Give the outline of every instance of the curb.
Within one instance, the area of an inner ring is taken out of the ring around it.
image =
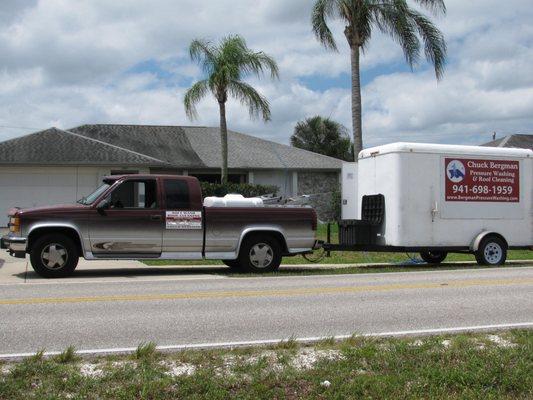
[[[370,263],[348,264],[311,264],[313,263],[305,264],[282,264],[280,268],[287,269],[293,268],[298,269],[306,268],[307,269],[313,268],[314,269],[328,269],[351,268],[375,268],[396,267],[400,268],[407,267],[421,268],[434,267],[434,268],[452,266],[479,266],[476,262],[466,261],[458,261],[454,262],[448,262],[436,265],[428,264],[423,262],[418,264],[404,263]],[[508,260],[503,267],[511,265],[533,265],[533,260]],[[489,266],[481,266],[484,267],[491,267]]]

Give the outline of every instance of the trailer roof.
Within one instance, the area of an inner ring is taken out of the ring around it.
[[[485,147],[476,146],[454,145],[433,144],[425,143],[415,143],[397,142],[365,149],[360,152],[358,158],[360,159],[382,154],[409,152],[433,154],[468,155],[479,156],[500,157],[523,158],[533,158],[533,151],[529,149],[507,148]]]

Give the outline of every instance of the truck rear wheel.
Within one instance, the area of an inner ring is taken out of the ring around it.
[[[56,278],[65,277],[71,275],[77,266],[79,258],[78,252],[75,244],[69,237],[62,234],[47,234],[36,240],[31,249],[30,254],[30,258],[31,264],[36,273],[41,276],[47,278]]]
[[[497,236],[490,235],[482,239],[478,249],[475,253],[476,260],[478,264],[483,265],[502,265],[505,263],[507,254],[507,246],[504,240]]]
[[[441,251],[426,251],[420,253],[421,258],[427,263],[430,264],[439,264],[443,262],[447,256],[447,252]]]
[[[277,270],[281,264],[282,256],[281,246],[275,238],[266,234],[258,234],[247,237],[242,243],[238,260],[240,269],[247,272],[271,272]]]

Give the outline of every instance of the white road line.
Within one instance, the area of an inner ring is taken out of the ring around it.
[[[323,336],[296,338],[286,338],[255,340],[247,341],[220,342],[156,346],[157,350],[164,351],[177,351],[193,349],[229,348],[255,346],[262,346],[281,343],[282,341],[293,340],[299,343],[305,343],[309,344],[320,341],[330,339],[340,340],[347,339],[353,336],[368,337],[395,337],[421,335],[431,335],[447,333],[474,332],[479,331],[509,329],[514,328],[533,328],[533,322],[528,322],[458,327],[439,328],[410,330],[369,333],[349,335]],[[131,353],[136,351],[137,347],[119,347],[114,348],[75,350],[78,355],[104,355],[126,353]],[[0,359],[16,359],[30,357],[36,353],[12,353],[10,354],[0,354]],[[44,353],[44,356],[54,356],[60,354],[62,351],[49,351]]]

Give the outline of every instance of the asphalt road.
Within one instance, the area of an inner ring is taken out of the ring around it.
[[[373,274],[234,278],[230,277],[172,277],[136,280],[124,278],[111,281],[42,281],[30,283],[5,283],[0,285],[0,354],[34,352],[40,349],[61,350],[72,344],[78,349],[98,349],[135,346],[142,342],[153,341],[160,345],[171,345],[258,340],[402,331],[499,324],[533,323],[533,267]]]

